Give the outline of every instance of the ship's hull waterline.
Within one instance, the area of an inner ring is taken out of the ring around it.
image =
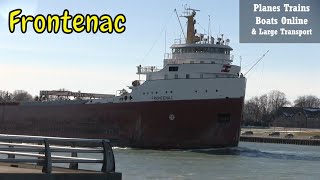
[[[116,145],[129,147],[159,149],[209,148],[237,146],[239,141],[240,127],[240,123],[242,115],[243,102],[243,98],[202,100],[150,102],[128,103],[93,104],[59,105],[0,105],[0,134],[13,134],[45,136],[71,137],[80,138],[104,138],[111,139]]]

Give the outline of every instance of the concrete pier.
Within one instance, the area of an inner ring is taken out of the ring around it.
[[[265,137],[247,136],[246,136],[240,136],[240,141],[245,142],[250,142],[263,143],[267,143],[284,144],[290,144],[301,145],[316,146],[320,146],[320,140],[308,139],[303,139],[285,138]]]
[[[3,180],[59,180],[85,180],[89,179],[94,180],[121,180],[122,176],[121,173],[112,172],[110,173],[105,173],[92,171],[80,170],[73,170],[65,168],[53,168],[52,173],[50,174],[46,174],[42,173],[42,166],[31,165],[27,164],[14,164],[0,163],[0,179]]]

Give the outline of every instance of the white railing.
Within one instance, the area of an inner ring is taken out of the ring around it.
[[[154,66],[145,66],[147,67],[138,66],[137,69],[137,74],[145,74],[149,73],[156,72],[160,71],[162,68]]]
[[[200,41],[199,41],[194,44],[212,44],[225,45],[229,45],[230,41],[231,40],[227,39],[224,40],[220,38],[220,41],[217,39],[206,37],[201,37]],[[176,45],[182,44],[186,44],[186,40],[185,38],[181,38],[179,39],[174,39],[174,44],[178,44]]]
[[[174,44],[186,44],[186,42],[185,38],[181,38],[183,39],[174,39]]]
[[[172,59],[172,53],[165,53],[164,55],[164,59]]]

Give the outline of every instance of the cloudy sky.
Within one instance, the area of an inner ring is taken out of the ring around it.
[[[227,0],[223,1],[213,0],[163,0],[159,1],[141,0],[130,1],[92,0],[63,1],[49,0],[1,0],[0,5],[0,89],[11,91],[18,89],[25,89],[35,96],[41,90],[50,90],[64,88],[74,91],[105,93],[113,93],[117,90],[130,85],[133,80],[137,79],[136,68],[138,64],[161,66],[164,52],[168,50],[174,39],[180,38],[181,32],[176,16],[172,13],[175,8],[181,13],[183,4],[188,4],[193,7],[201,10],[197,18],[199,32],[205,32],[208,26],[208,14],[212,17],[212,26],[213,34],[224,33],[231,41],[231,45],[234,49],[233,53],[235,57],[234,64],[239,64],[239,57],[242,56],[243,73],[269,49],[270,52],[257,67],[248,74],[247,98],[265,93],[276,88],[285,93],[292,102],[298,95],[311,94],[320,96],[320,83],[318,83],[320,60],[316,54],[320,48],[320,44],[239,44],[239,7],[238,0]],[[109,14],[113,17],[121,13],[127,17],[126,30],[123,34],[90,34],[84,33],[67,35],[62,33],[56,34],[35,34],[30,23],[27,34],[21,34],[17,25],[16,33],[10,34],[8,27],[8,12],[20,7],[25,15],[50,14],[62,14],[64,9],[68,9],[72,15],[79,13],[86,14]],[[165,50],[165,33],[161,31],[165,27],[167,34],[167,50]]]

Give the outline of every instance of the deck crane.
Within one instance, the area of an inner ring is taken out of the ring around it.
[[[269,49],[267,52],[263,54],[251,68],[243,75],[246,76],[259,62],[269,53]]]

